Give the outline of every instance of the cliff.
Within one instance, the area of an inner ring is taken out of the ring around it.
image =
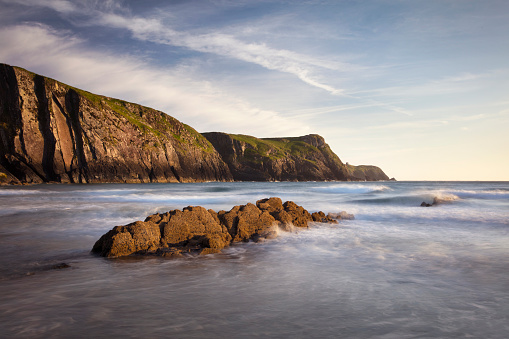
[[[236,135],[217,132],[203,133],[221,155],[223,159],[227,164],[235,180],[266,181],[333,181],[385,180],[389,179],[382,170],[374,166],[359,166],[345,165],[333,151],[321,136],[314,134],[299,137],[287,138],[267,138],[261,139],[245,135]]]
[[[0,64],[0,184],[39,183],[47,182],[70,183],[97,183],[112,182],[133,183],[158,182],[254,181],[388,180],[387,176],[379,168],[372,166],[346,166],[332,151],[321,136],[315,134],[300,137],[260,139],[244,135],[233,135],[216,132],[202,134],[162,112],[136,104],[90,93],[16,67]]]
[[[192,128],[161,112],[135,104],[89,93],[15,67],[0,64],[0,73],[0,181],[12,183],[32,183],[51,182],[74,183],[121,182],[135,183],[151,182],[231,181],[232,177],[227,166],[209,142]]]

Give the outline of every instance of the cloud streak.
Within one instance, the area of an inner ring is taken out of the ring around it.
[[[355,92],[355,95],[366,95],[388,97],[400,96],[413,97],[429,97],[441,95],[447,95],[455,93],[461,93],[474,91],[482,85],[482,81],[488,81],[496,79],[505,78],[509,73],[509,69],[500,69],[498,70],[475,74],[469,73],[460,73],[453,76],[449,76],[437,79],[433,79],[421,84],[403,86],[385,87]]]
[[[45,0],[41,3],[30,0],[16,0],[25,4],[29,3],[53,9],[65,16],[70,15],[81,15],[85,17],[83,24],[127,30],[136,40],[152,42],[156,44],[173,46],[185,48],[197,52],[211,54],[258,65],[268,70],[276,71],[292,75],[308,85],[336,96],[353,99],[368,106],[374,106],[403,115],[411,116],[412,112],[404,108],[390,104],[361,95],[351,94],[347,90],[330,85],[320,79],[318,73],[329,73],[338,74],[352,72],[358,72],[366,68],[361,66],[299,53],[283,49],[275,49],[263,43],[244,42],[228,32],[214,31],[203,33],[192,33],[175,30],[166,24],[158,17],[147,18],[131,15],[128,10],[122,9],[115,0],[108,1],[99,7],[95,1],[87,1],[77,6],[65,0]],[[387,89],[374,90],[375,93],[381,91],[385,93]]]
[[[281,116],[278,112],[260,109],[241,99],[224,92],[208,81],[192,79],[181,69],[168,69],[154,68],[133,57],[113,55],[106,53],[88,51],[83,41],[68,34],[62,33],[43,25],[20,25],[0,29],[0,44],[4,47],[0,51],[0,60],[15,65],[22,65],[34,71],[44,69],[51,74],[45,74],[74,86],[98,93],[144,104],[162,110],[202,131],[216,130],[249,134],[253,133],[260,136],[281,135],[298,133],[303,134],[308,133],[308,127],[304,124]],[[44,56],[38,51],[45,50]]]
[[[64,0],[46,0],[37,2],[29,0],[17,0],[17,2],[26,5],[45,7],[56,11],[64,15],[79,15],[87,17],[84,21],[91,25],[99,25],[112,28],[124,29],[130,32],[135,39],[161,44],[186,48],[196,52],[212,54],[258,65],[269,70],[283,72],[295,76],[306,84],[328,92],[334,95],[343,95],[346,90],[334,87],[320,80],[316,74],[321,70],[346,71],[351,68],[358,68],[359,66],[314,57],[283,49],[275,49],[263,43],[244,42],[231,34],[218,31],[214,31],[200,34],[184,32],[173,29],[156,17],[150,18],[139,17],[119,12],[115,1],[109,1],[107,6],[102,6],[99,11],[95,2],[86,2],[80,6]],[[106,12],[104,8],[110,8]]]
[[[123,16],[116,14],[109,13],[103,15],[99,21],[102,25],[129,30],[136,39],[157,43],[187,48],[194,51],[213,54],[259,65],[267,69],[292,74],[307,84],[324,90],[334,95],[342,95],[345,91],[319,81],[313,74],[316,68],[338,71],[344,70],[348,65],[315,58],[287,50],[272,48],[262,43],[246,43],[229,34],[218,32],[195,34],[177,31],[165,25],[159,20],[154,18],[148,19],[144,18]]]

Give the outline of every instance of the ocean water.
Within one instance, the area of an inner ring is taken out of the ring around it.
[[[92,337],[199,338],[509,338],[509,182],[405,182],[247,183],[47,185],[0,188],[0,337],[71,338]],[[337,225],[315,223],[295,233],[281,233],[277,239],[261,243],[241,243],[214,255],[173,259],[154,258],[107,259],[91,255],[90,250],[97,239],[114,226],[144,219],[147,215],[193,205],[220,210],[271,196],[294,201],[311,211],[354,213],[356,220],[343,220]],[[422,200],[431,203],[436,196],[441,203],[432,207],[420,207]],[[69,264],[68,268],[52,269],[60,263]]]

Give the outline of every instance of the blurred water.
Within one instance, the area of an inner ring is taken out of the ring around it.
[[[89,337],[262,338],[311,337],[358,338],[509,338],[509,182],[436,182],[310,183],[251,183],[52,185],[0,188],[0,332],[2,337]],[[221,254],[172,260],[158,258],[142,259],[106,259],[93,256],[88,253],[96,240],[112,227],[143,219],[150,214],[193,205],[200,205],[217,211],[271,196],[294,201],[311,211],[338,212],[342,210],[355,214],[356,220],[343,221],[338,225],[315,224],[297,233],[282,233],[278,239],[261,244],[249,243],[232,246]],[[442,198],[443,204],[427,208],[419,206],[422,201],[431,203],[434,197]],[[50,269],[61,262],[71,264],[67,269]]]

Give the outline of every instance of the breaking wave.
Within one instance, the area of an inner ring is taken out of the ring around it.
[[[470,190],[460,190],[450,191],[449,193],[458,197],[462,199],[481,199],[485,200],[487,199],[492,200],[509,199],[509,191],[505,190],[501,190],[497,189],[498,190],[482,190],[478,191]]]
[[[352,184],[340,184],[342,185],[337,185],[325,187],[319,187],[315,188],[322,193],[341,194],[357,194],[372,193],[383,192],[393,190],[389,187],[384,185],[374,185]]]

